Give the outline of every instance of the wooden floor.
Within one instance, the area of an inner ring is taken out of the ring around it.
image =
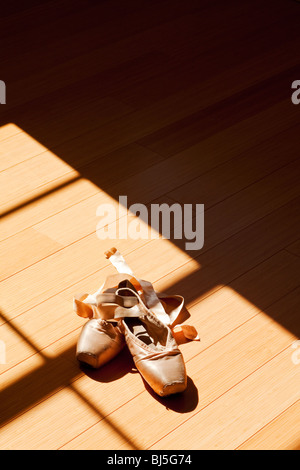
[[[0,301],[0,449],[300,449],[300,342],[299,302],[300,298],[300,204],[299,169],[300,107],[291,102],[291,83],[300,78],[300,5],[293,1],[148,0],[88,2],[81,0],[29,1],[17,9],[11,2],[1,7],[0,51],[0,79],[6,83],[6,105],[0,105],[1,264]],[[127,350],[101,369],[92,372],[78,366],[75,356],[76,340],[85,321],[72,312],[72,296],[77,292],[94,292],[113,269],[102,254],[112,246],[117,246],[138,276],[153,282],[157,290],[183,295],[191,318],[186,322],[197,327],[201,341],[180,344],[188,374],[188,389],[181,395],[163,399],[155,396],[133,369],[132,358]],[[204,248],[186,251],[184,239],[132,239],[100,240],[96,235],[98,205],[112,203],[118,219],[118,195],[128,195],[128,204],[161,202],[205,205]]]

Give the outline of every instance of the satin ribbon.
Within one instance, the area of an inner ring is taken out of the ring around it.
[[[80,316],[87,317],[100,317],[108,320],[112,320],[126,316],[141,316],[141,309],[148,309],[163,323],[175,332],[182,332],[186,338],[193,340],[199,340],[198,334],[195,328],[190,325],[176,324],[176,321],[183,307],[184,303],[183,297],[178,295],[170,296],[155,291],[151,282],[136,277],[121,254],[115,247],[104,254],[116,269],[118,273],[117,275],[108,276],[105,282],[95,293],[75,298],[73,303],[75,312]],[[137,296],[133,291],[131,296],[120,295],[126,288],[118,288],[119,283],[127,280],[130,282],[137,291]],[[178,304],[175,307],[168,304],[168,299]],[[164,308],[163,303],[167,306],[169,306],[168,311]],[[107,304],[112,304],[110,309]]]

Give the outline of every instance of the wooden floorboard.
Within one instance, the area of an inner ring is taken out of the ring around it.
[[[299,78],[299,5],[292,1],[196,1],[142,0],[87,3],[82,0],[29,1],[17,8],[9,3],[1,8],[1,80],[5,81],[7,93],[6,105],[0,105],[0,225],[0,347],[6,346],[0,359],[0,449],[124,449],[129,450],[188,449],[300,449],[299,398],[300,370],[298,350],[300,337],[299,308],[300,251],[299,246],[300,166],[298,152],[299,130],[299,107],[291,102],[291,83]],[[85,320],[73,313],[72,298],[78,292],[93,293],[114,269],[104,257],[104,251],[117,245],[138,277],[150,280],[158,291],[184,295],[187,323],[196,326],[201,341],[184,341],[177,336],[187,369],[188,386],[184,394],[160,399],[139,376],[128,349],[97,371],[80,367],[75,357],[76,343]],[[121,238],[99,239],[97,207],[108,203],[116,211],[110,226],[139,221],[143,229],[149,229],[152,204],[191,204],[193,210],[184,223],[196,223],[195,204],[204,204],[204,246],[198,250],[187,249],[187,238],[174,237],[183,220],[176,220],[169,238],[150,231],[145,239]],[[130,204],[145,203],[149,216],[138,219]],[[127,208],[119,205],[120,195],[127,195]]]
[[[300,446],[298,425],[299,409],[300,403],[297,401],[264,427],[248,440],[237,448],[241,450],[252,449],[254,448],[258,450],[271,450],[275,448],[279,450],[299,450]]]

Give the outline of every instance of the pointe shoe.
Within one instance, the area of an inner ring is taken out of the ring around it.
[[[106,256],[117,269],[118,274],[109,276],[98,290],[93,294],[82,294],[73,297],[73,306],[75,313],[81,317],[89,319],[83,328],[78,341],[76,355],[78,360],[95,368],[99,367],[107,362],[117,355],[127,343],[137,368],[144,379],[158,395],[165,396],[185,390],[187,383],[186,370],[181,352],[173,335],[174,327],[179,328],[182,335],[189,340],[199,339],[195,329],[187,325],[178,324],[183,307],[184,301],[183,297],[177,295],[173,296],[155,292],[151,282],[135,277],[132,271],[118,251],[114,248],[106,252]]]
[[[114,321],[114,312],[117,306],[127,307],[135,305],[138,299],[126,296],[126,297],[116,294],[116,288],[98,292],[93,296],[86,294],[77,295],[73,299],[73,307],[75,312],[81,317],[89,319],[82,329],[77,343],[76,354],[78,361],[87,365],[93,368],[98,368],[115,357],[121,351],[125,345],[124,338],[119,329],[116,321]],[[121,282],[126,286],[126,279]]]
[[[98,368],[111,360],[122,350],[125,345],[124,337],[119,330],[119,328],[106,320],[98,319],[95,318],[88,321],[87,322],[82,329],[77,343],[76,356],[77,360],[81,363],[83,363],[93,368]]]
[[[119,317],[120,329],[124,336],[125,340],[133,358],[136,368],[144,379],[157,394],[162,397],[177,393],[183,392],[187,386],[187,378],[185,364],[181,353],[169,327],[159,320],[145,305],[139,296],[134,290],[127,287],[118,289],[118,293],[122,293],[123,296],[130,295],[128,296],[136,295],[140,304],[130,308],[125,308],[119,307],[116,311],[116,318]]]

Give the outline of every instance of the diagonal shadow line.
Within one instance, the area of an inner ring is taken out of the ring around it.
[[[4,321],[2,322],[6,324],[24,341],[38,354],[46,359],[46,357],[37,345],[31,340],[29,340],[25,334],[13,324],[11,320],[7,318],[5,314],[1,311],[0,312],[0,318]]]
[[[128,437],[114,422],[89,400],[78,391],[72,384],[72,381],[83,374],[78,367],[77,373],[67,360],[62,360],[62,354],[67,354],[73,352],[74,345],[53,358],[47,357],[42,353],[38,351],[38,355],[43,357],[44,363],[29,373],[16,380],[0,392],[1,413],[0,418],[0,428],[3,427],[13,419],[18,418],[38,404],[41,403],[59,391],[66,387],[70,388],[93,412],[99,416],[100,420],[104,420],[112,429],[116,433],[135,450],[139,449],[133,440]],[[24,339],[24,335],[15,329],[20,336]],[[27,339],[29,345],[31,341]]]
[[[37,404],[43,401],[64,387],[70,387],[71,381],[76,380],[77,374],[80,375],[80,370],[76,371],[68,364],[63,359],[61,354],[51,359],[44,355],[42,351],[33,343],[15,326],[9,323],[13,330],[43,358],[45,363],[28,374],[18,379],[4,390],[0,392],[0,404],[4,407],[1,411],[0,422],[0,426],[3,426],[13,418],[21,415]],[[76,393],[84,402],[88,407],[98,414],[100,421],[104,419],[111,428],[134,449],[138,448],[135,443],[128,438],[125,434],[94,405],[72,386],[71,387],[72,391]],[[182,283],[189,283],[191,279],[198,278],[200,272],[184,277],[181,281],[172,284],[172,290],[176,285],[179,292]],[[73,347],[63,351],[64,355],[72,352]],[[6,316],[0,312],[0,316],[7,322]],[[203,286],[206,291],[207,284]]]
[[[115,433],[119,435],[126,443],[128,443],[133,450],[140,450],[140,449],[135,443],[135,442],[122,432],[118,426],[110,419],[108,415],[103,415],[95,405],[94,405],[71,384],[68,386],[72,391],[74,393],[83,401],[88,405],[90,409],[91,409],[100,416],[100,420],[105,420],[105,423],[109,425]],[[86,429],[83,430],[86,431]]]
[[[33,371],[29,374],[17,380],[9,386],[5,390],[0,392],[0,398],[1,408],[4,404],[4,409],[0,417],[0,423],[6,422],[14,416],[16,412],[21,413],[25,411],[38,401],[45,400],[47,396],[51,395],[64,386],[70,387],[70,381],[76,379],[76,373],[72,367],[66,365],[61,355],[51,358],[44,356],[42,352],[38,350],[37,346],[31,343],[28,338],[14,327],[14,331],[19,334],[21,338],[27,342],[39,355],[45,359],[45,364]],[[29,200],[3,214],[7,215],[15,210],[21,209],[33,200]],[[101,413],[93,404],[89,403],[87,399],[81,395],[81,398],[96,412],[102,417]],[[188,276],[176,284],[179,288],[189,280]],[[128,441],[127,437],[113,424],[115,431],[119,433]],[[6,409],[5,404],[5,398],[12,405]],[[45,195],[50,194],[52,190],[34,199],[37,200]],[[11,400],[12,396],[16,403]],[[182,290],[178,289],[179,293]]]
[[[74,177],[63,183],[58,185],[53,188],[42,193],[28,200],[16,205],[0,214],[0,217],[3,218],[13,213],[14,212],[18,211],[31,204],[55,192],[68,186],[81,179],[83,179],[81,175]]]
[[[61,355],[69,354],[74,354],[73,347],[68,349],[64,350],[62,354],[53,358],[45,356],[18,328],[9,323],[16,333],[31,346],[45,360],[45,364],[33,371],[17,380],[0,393],[0,401],[2,409],[0,419],[0,427],[19,414],[24,412],[39,402],[44,400],[59,389],[69,386],[71,381],[75,380],[80,370],[74,371],[70,364],[66,365]],[[194,287],[198,286],[197,289],[199,295],[209,291],[215,285],[211,282],[216,280],[214,275],[213,280],[209,277],[205,282],[205,274],[201,269],[196,272],[186,276],[176,282],[172,282],[172,286],[165,290],[170,293],[170,289],[174,289],[179,292],[185,291],[187,285]],[[270,312],[272,317],[289,329],[291,328],[291,319],[286,319],[277,312]],[[187,292],[185,297],[187,302],[193,301],[193,294]],[[297,333],[299,332],[299,324],[293,326]],[[7,322],[6,316],[0,312],[0,316]],[[101,419],[103,419],[103,415],[99,409],[97,411]],[[227,283],[233,280],[228,276]],[[264,309],[268,306],[264,304]],[[199,291],[200,284],[202,286]],[[241,286],[234,286],[239,287],[238,292]]]
[[[24,375],[13,382],[0,391],[0,400],[1,406],[0,425],[2,426],[8,423],[11,419],[24,413],[38,403],[41,402],[56,392],[60,389],[69,385],[70,381],[76,377],[74,370],[67,361],[63,361],[61,355],[47,358],[43,364],[37,367],[29,373]],[[78,368],[78,376],[82,373]],[[44,359],[43,354],[37,353]]]
[[[0,402],[1,406],[0,423],[0,427],[4,426],[6,423],[24,413],[37,404],[45,400],[49,397],[65,387],[70,387],[71,383],[82,375],[81,370],[70,361],[65,360],[63,356],[74,356],[75,344],[65,349],[58,355],[53,358],[47,356],[20,331],[9,323],[22,340],[25,340],[44,360],[44,364],[29,373],[17,379],[0,392]],[[170,294],[174,292],[174,287],[178,291],[184,290],[185,283],[195,285],[200,285],[203,280],[204,273],[200,269],[194,273],[188,275],[174,283],[164,291]],[[114,430],[134,448],[137,449],[136,444],[127,437],[114,423],[109,421],[105,415],[94,405],[72,386],[72,387],[78,395],[100,418],[100,420],[104,419]],[[294,322],[296,316],[294,315],[286,319],[283,313],[273,308],[272,302],[265,302],[264,309],[277,321],[284,325],[285,328],[290,329],[292,323],[296,329]],[[199,293],[209,292],[213,285],[207,281]],[[241,286],[236,284],[235,280],[232,279],[227,282],[239,291]],[[298,321],[296,332],[299,336],[300,332],[300,325]],[[193,297],[187,295],[187,302],[193,301]],[[7,321],[6,316],[0,312],[0,316]],[[288,289],[288,294],[293,288]]]
[[[127,436],[122,431],[114,422],[89,400],[84,396],[72,385],[71,381],[82,374],[79,368],[77,374],[67,361],[62,360],[63,355],[73,352],[74,346],[72,346],[53,358],[49,357],[20,330],[7,319],[4,313],[0,310],[0,316],[18,336],[30,346],[44,361],[41,366],[17,380],[0,392],[1,413],[0,418],[0,428],[4,426],[12,419],[21,415],[37,404],[42,402],[62,388],[67,387],[71,389],[93,412],[99,416],[100,420],[104,420],[112,429],[116,433],[135,450],[139,449],[135,443]],[[38,385],[32,388],[32,384]],[[60,371],[59,375],[56,371]]]
[[[41,366],[7,386],[7,388],[0,392],[1,413],[0,420],[0,426],[2,426],[15,417],[24,413],[38,403],[45,400],[62,388],[70,386],[71,381],[75,380],[80,373],[78,369],[74,370],[68,361],[64,361],[62,355],[74,353],[73,349],[74,347],[64,350],[63,353],[53,358],[45,356],[36,345],[31,342],[18,328],[9,323],[16,333],[31,346],[38,355],[44,359],[45,363]],[[200,293],[207,292],[212,285],[212,281],[216,281],[215,275],[212,279],[203,282],[203,277],[204,273],[199,270],[196,273],[186,276],[179,281],[172,283],[172,290],[176,288],[178,292],[185,291],[186,285],[198,286],[202,285]],[[102,412],[83,398],[85,403],[98,413],[100,419],[106,419]],[[282,324],[289,328],[291,327],[284,318],[280,318]],[[116,430],[122,438],[124,438],[124,433],[120,430]],[[6,316],[0,312],[0,316],[7,322]],[[272,317],[278,319],[276,312],[273,312]],[[186,301],[193,300],[187,294]],[[136,448],[135,444],[131,443],[132,446]],[[126,436],[127,443],[129,441]]]

